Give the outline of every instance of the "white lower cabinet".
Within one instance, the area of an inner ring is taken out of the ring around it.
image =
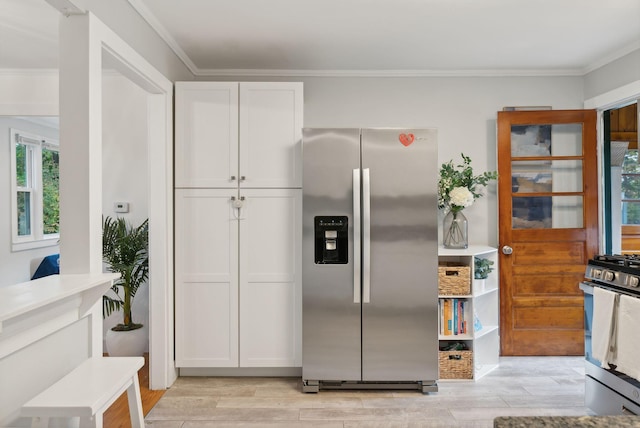
[[[299,367],[301,363],[301,279],[300,266],[301,224],[301,189],[183,189],[176,191],[176,366],[181,367]]]

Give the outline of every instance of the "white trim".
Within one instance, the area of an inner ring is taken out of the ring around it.
[[[0,76],[15,76],[19,77],[30,76],[53,77],[57,76],[59,73],[59,69],[36,69],[32,68],[28,69],[6,68],[0,68]]]
[[[16,112],[20,112],[19,115],[24,116],[58,116],[59,112],[59,104],[18,104],[14,103],[4,104],[0,104],[0,116],[15,116]]]
[[[192,74],[196,75],[198,69],[189,57],[166,29],[141,0],[127,0],[130,4],[137,12],[163,40],[191,72]]]
[[[150,277],[149,282],[154,284],[149,290],[150,372],[150,389],[165,389],[172,385],[177,376],[173,354],[173,200],[172,194],[173,134],[172,116],[173,112],[173,84],[111,30],[101,22],[102,50],[108,52],[112,59],[124,67],[119,69],[125,76],[153,95],[149,96],[148,138],[149,178]]]
[[[636,41],[616,51],[611,53],[597,61],[589,65],[583,70],[583,74],[587,74],[612,62],[623,57],[640,48],[640,41]]]
[[[603,111],[627,104],[631,101],[640,99],[640,80],[639,80],[596,96],[584,101],[583,105],[584,109],[597,109],[597,120],[596,124],[597,138],[598,177],[603,177],[603,170],[605,167],[603,164],[604,136],[604,131],[602,125],[602,117]],[[599,225],[599,238],[600,244],[599,253],[603,253],[605,248],[604,211],[604,180],[600,180],[598,195]]]
[[[514,69],[460,70],[341,70],[299,70],[277,69],[196,69],[194,74],[198,76],[258,76],[281,77],[403,77],[525,77],[548,76],[583,76],[582,70],[575,69],[525,70]]]
[[[640,98],[640,80],[636,81],[610,91],[591,98],[584,101],[584,109],[596,109],[605,110],[611,107],[615,107],[633,100]]]
[[[40,240],[25,242],[16,243],[12,244],[12,252],[17,252],[21,251],[47,247],[54,246],[58,245],[59,241],[59,234],[54,237],[50,237]]]
[[[116,68],[128,78],[149,93],[148,134],[149,177],[150,277],[149,282],[154,284],[149,290],[150,372],[150,389],[167,389],[177,377],[173,353],[173,196],[172,188],[173,140],[173,84],[94,15],[90,12],[87,15],[73,16],[61,20],[61,27],[67,25],[66,34],[90,40],[88,57],[105,58],[105,63]],[[89,85],[90,96],[89,105],[99,114],[101,99],[99,94],[102,89],[102,71],[88,68],[89,76],[77,75],[81,79],[91,78]],[[101,129],[101,118],[91,116],[92,129]],[[85,104],[86,100],[66,100],[68,107],[70,101]],[[99,140],[100,136],[90,131],[91,139]],[[61,76],[61,80],[68,79],[74,76]]]

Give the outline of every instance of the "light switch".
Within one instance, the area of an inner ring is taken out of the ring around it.
[[[114,205],[114,212],[119,213],[128,213],[129,211],[129,203],[127,202],[115,202]]]

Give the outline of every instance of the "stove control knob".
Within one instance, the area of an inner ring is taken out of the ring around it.
[[[628,279],[628,285],[632,287],[638,287],[640,280],[638,277],[634,276],[629,276]]]
[[[605,271],[603,275],[603,279],[606,281],[613,281],[615,278],[615,273],[611,271]]]
[[[591,273],[594,279],[598,279],[602,278],[602,271],[601,269],[597,269],[593,268]]]

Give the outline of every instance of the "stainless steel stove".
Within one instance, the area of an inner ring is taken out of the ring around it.
[[[598,255],[589,261],[585,274],[585,278],[598,284],[611,286],[615,288],[635,294],[640,294],[640,255]]]
[[[588,262],[585,273],[585,281],[581,283],[580,287],[585,293],[584,307],[585,311],[585,356],[586,360],[585,369],[585,405],[598,415],[640,414],[640,381],[615,370],[615,366],[607,368],[601,367],[600,361],[593,358],[591,352],[591,333],[593,329],[593,287],[600,287],[615,292],[640,298],[640,255],[597,255]],[[636,340],[640,338],[629,338],[629,340]]]

